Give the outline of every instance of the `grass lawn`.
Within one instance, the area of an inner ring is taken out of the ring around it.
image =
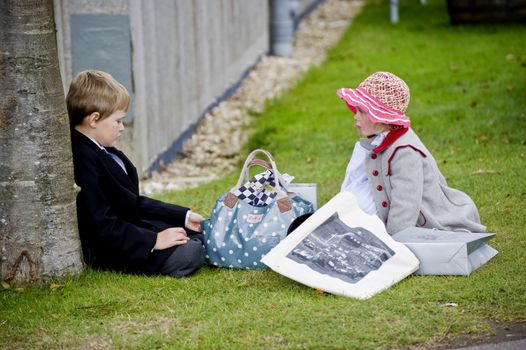
[[[246,150],[261,146],[274,154],[280,170],[296,176],[296,182],[314,182],[318,184],[320,206],[337,193],[357,136],[353,128],[353,116],[335,94],[337,87],[354,87],[373,71],[389,70],[404,78],[413,95],[408,111],[413,127],[436,158],[450,185],[468,193],[478,205],[483,223],[498,236],[491,242],[500,254],[469,277],[413,276],[366,301],[322,294],[270,271],[238,271],[204,268],[191,278],[145,277],[87,270],[79,277],[56,282],[60,285],[0,290],[0,348],[67,348],[288,349],[382,349],[418,345],[432,347],[458,335],[475,335],[490,332],[490,321],[526,321],[525,225],[526,218],[526,25],[450,27],[444,1],[431,0],[424,6],[414,0],[400,2],[400,24],[390,26],[387,3],[373,3],[365,7],[323,66],[310,71],[298,85],[280,99],[269,104],[265,113],[254,117],[254,134]],[[222,179],[195,189],[159,196],[164,200],[185,204],[208,216],[217,196],[235,184],[238,174],[233,172]],[[447,302],[457,303],[458,307],[442,307]]]

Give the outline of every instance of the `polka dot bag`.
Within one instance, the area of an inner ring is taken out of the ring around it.
[[[288,227],[296,217],[313,211],[313,204],[295,193],[288,192],[282,187],[285,183],[270,153],[264,150],[258,149],[250,153],[245,162],[236,186],[218,198],[212,211],[210,219],[203,221],[202,226],[205,239],[206,257],[208,265],[240,269],[261,269],[268,268],[259,260],[286,237]],[[248,169],[254,165],[263,166],[274,173],[273,183],[276,193],[272,202],[267,201],[264,205],[253,205],[241,198],[238,190],[248,178]],[[269,162],[254,157],[259,154],[263,154],[268,158]]]

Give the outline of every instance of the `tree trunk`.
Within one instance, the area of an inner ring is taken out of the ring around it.
[[[52,0],[0,0],[0,279],[5,282],[42,282],[52,277],[76,274],[83,268],[77,225],[70,135],[58,62]]]

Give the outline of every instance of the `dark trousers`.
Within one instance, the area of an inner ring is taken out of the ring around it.
[[[186,276],[198,270],[205,262],[205,252],[202,239],[199,235],[192,235],[189,241],[185,244],[176,247],[172,254],[165,261],[160,271],[161,274],[178,278]]]

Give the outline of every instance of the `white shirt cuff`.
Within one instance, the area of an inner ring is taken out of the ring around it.
[[[192,213],[191,209],[190,211],[189,209],[186,214],[185,221],[185,225],[184,223],[185,228],[187,227],[190,216]]]

